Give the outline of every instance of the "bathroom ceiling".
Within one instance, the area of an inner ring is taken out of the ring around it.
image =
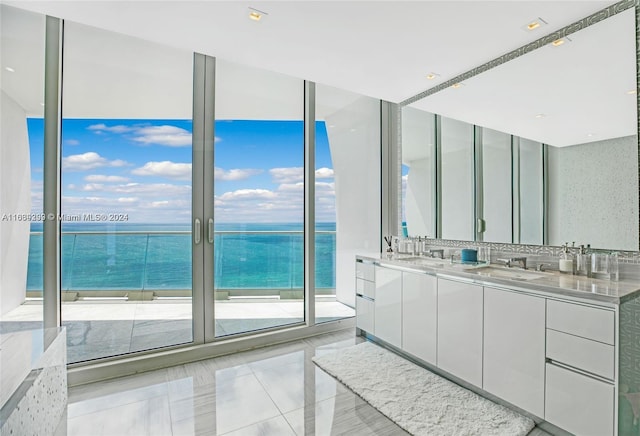
[[[394,102],[399,102],[443,81],[595,12],[615,2],[608,1],[302,1],[241,1],[3,1],[3,3],[193,51],[220,57],[227,60],[283,73]],[[527,23],[539,17],[549,23],[532,32],[522,30]],[[259,22],[249,19],[250,7],[267,12]],[[439,73],[438,80],[427,80],[426,75],[431,72]]]

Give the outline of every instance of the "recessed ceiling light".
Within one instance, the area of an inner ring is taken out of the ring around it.
[[[451,88],[457,89],[465,85],[462,83],[456,83],[450,86],[453,87]]]
[[[554,47],[558,47],[568,42],[571,42],[571,39],[567,37],[563,37],[555,40],[551,42],[551,45]]]
[[[636,89],[632,89],[626,92],[628,93],[626,94],[633,95],[637,94],[637,90]]]
[[[526,31],[533,31],[540,28],[548,23],[543,19],[539,17],[536,18],[529,21],[523,26],[521,28]]]
[[[40,105],[44,107],[45,105],[46,104],[41,102]]]
[[[433,80],[440,76],[439,75],[439,74],[431,72],[432,73],[427,74],[426,77],[429,80]]]
[[[588,138],[589,137],[593,137],[597,135],[594,133],[587,133]]]
[[[9,72],[13,72],[12,73],[16,71],[12,68],[7,66],[6,68],[5,66],[5,70]]]
[[[265,12],[251,7],[249,7],[249,18],[252,20],[256,21],[260,21],[264,16],[269,15]]]
[[[538,113],[540,114],[536,114],[535,117],[536,118],[540,119],[546,117],[546,114],[542,113]]]

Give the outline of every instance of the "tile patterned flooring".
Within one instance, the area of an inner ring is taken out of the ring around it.
[[[353,329],[341,331],[287,343],[97,383],[70,388],[65,434],[64,424],[57,435],[79,436],[172,435],[228,435],[241,436],[264,435],[284,436],[289,435],[406,435],[407,433],[339,382],[315,366],[311,357],[362,342],[362,338],[356,337]],[[531,436],[549,435],[536,428]]]
[[[127,377],[70,388],[67,415],[67,436],[146,435],[318,435],[339,434],[362,435],[402,435],[406,433],[344,386],[315,366],[311,359],[314,355],[333,351],[362,341],[352,329],[265,348],[220,357]]]
[[[67,326],[68,362],[73,363],[108,356],[191,342],[192,318],[191,300],[160,300],[145,302],[115,301],[81,301],[62,304],[63,325]],[[303,321],[303,302],[299,300],[267,301],[250,301],[216,301],[216,335],[220,336],[301,322]],[[18,307],[3,317],[0,323],[0,333],[41,327],[42,313],[41,303],[29,302]],[[318,322],[354,316],[355,310],[337,301],[319,301],[315,302]]]

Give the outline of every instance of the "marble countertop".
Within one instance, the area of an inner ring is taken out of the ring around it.
[[[422,258],[415,256],[382,253],[378,255],[357,255],[356,259],[367,260],[379,265],[405,269],[422,272],[444,278],[463,280],[482,285],[505,287],[543,295],[575,299],[596,303],[605,303],[609,306],[617,306],[640,295],[640,283],[636,281],[611,281],[567,274],[562,274],[557,271],[547,271],[541,272],[514,267],[510,268],[498,265],[452,263],[447,259]]]

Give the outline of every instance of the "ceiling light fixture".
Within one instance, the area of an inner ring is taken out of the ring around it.
[[[456,83],[450,86],[453,87],[451,88],[457,89],[465,85],[462,83]]]
[[[9,72],[13,72],[12,73],[16,71],[12,68],[7,66],[6,68],[5,66],[5,70]]]
[[[265,12],[251,7],[249,7],[249,18],[252,20],[256,21],[260,21],[264,16],[269,15]]]
[[[439,75],[439,74],[431,72],[432,73],[427,74],[426,77],[429,80],[433,80],[440,76]]]
[[[555,40],[551,42],[551,46],[556,47],[558,47],[566,43],[571,42],[571,39],[567,37],[563,37]]]
[[[637,94],[637,90],[636,89],[632,89],[626,92],[628,93],[626,94],[633,95]]]
[[[536,114],[535,117],[535,118],[540,119],[546,117],[546,114],[542,113],[538,113],[540,114]]]
[[[521,28],[526,31],[533,31],[542,27],[548,24],[545,20],[539,17],[538,17],[534,19],[533,19],[528,22],[523,26]]]

